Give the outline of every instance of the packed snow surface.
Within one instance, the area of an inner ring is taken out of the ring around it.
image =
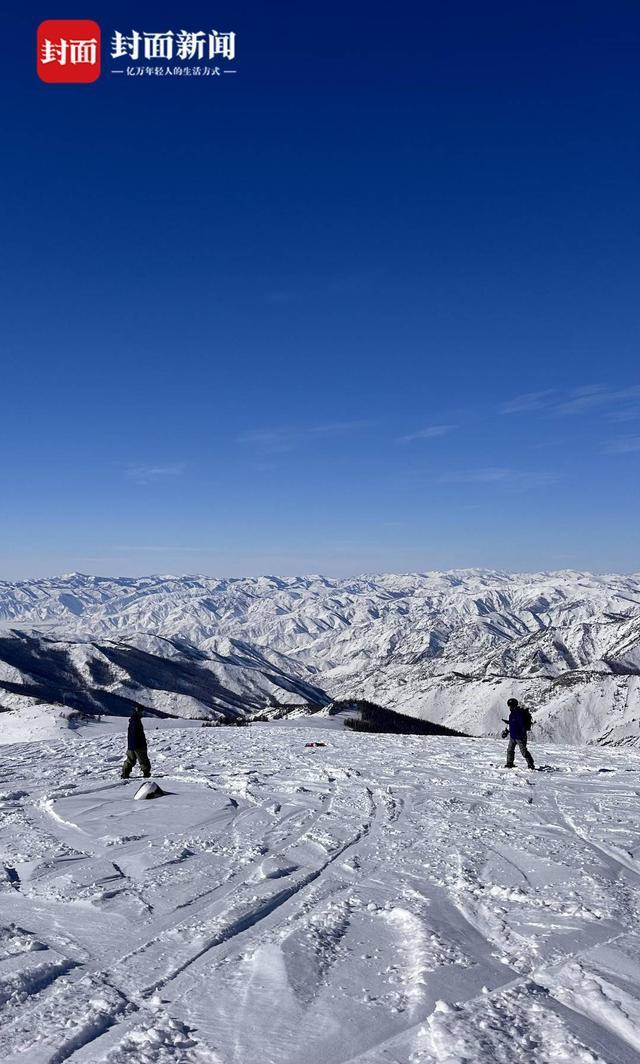
[[[0,1058],[4,1064],[329,1064],[595,1064],[637,1064],[640,1059],[640,755],[632,749],[547,747],[531,742],[540,771],[503,770],[504,742],[354,734],[340,729],[340,720],[326,719],[234,728],[157,729],[148,734],[154,777],[166,794],[154,801],[134,801],[138,776],[123,784],[118,777],[126,741],[110,721],[53,740],[3,746],[0,774],[1,923],[0,936]]]

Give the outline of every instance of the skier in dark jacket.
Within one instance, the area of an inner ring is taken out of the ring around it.
[[[536,767],[527,746],[528,731],[531,726],[531,715],[527,709],[521,706],[516,698],[510,698],[507,702],[510,712],[509,720],[504,722],[509,726],[502,733],[503,738],[509,737],[506,762],[505,768],[514,768],[515,747],[518,747],[527,764],[528,768],[532,770]]]
[[[146,738],[142,722],[140,709],[134,708],[129,719],[127,743],[127,753],[122,769],[122,778],[127,780],[137,760],[145,778],[151,777],[151,766],[148,758]]]

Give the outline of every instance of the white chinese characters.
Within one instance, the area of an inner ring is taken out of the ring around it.
[[[216,30],[191,32],[186,30],[161,32],[141,32],[134,30],[128,35],[116,30],[112,36],[111,59],[124,58],[135,61],[139,59],[152,60],[192,59],[201,60],[219,57],[228,60],[235,59],[235,33],[220,33]]]
[[[55,41],[45,38],[41,45],[40,60],[42,64],[56,63],[62,66],[69,64],[89,64],[96,65],[98,61],[97,46],[97,40],[93,38],[86,40],[77,40],[61,38]]]

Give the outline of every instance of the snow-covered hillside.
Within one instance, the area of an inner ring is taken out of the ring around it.
[[[230,729],[152,730],[149,748],[158,784],[169,794],[154,801],[133,801],[139,781],[119,782],[124,721],[95,724],[62,740],[4,747],[0,776],[0,895],[0,1059],[6,1064],[393,1064],[634,1064],[640,1057],[640,832],[637,815],[640,755],[630,750],[534,747],[541,772],[502,770],[503,742],[358,735],[335,729],[339,722],[316,719]]]
[[[50,701],[82,689],[94,698],[96,707],[116,709],[134,700],[184,716],[235,712],[272,702],[326,701],[331,698],[360,697],[478,734],[496,732],[508,695],[524,696],[536,712],[539,733],[562,742],[636,743],[640,734],[640,576],[600,576],[576,572],[521,574],[470,570],[439,573],[373,576],[341,581],[323,577],[222,579],[192,577],[102,578],[73,574],[63,578],[0,584],[0,702],[15,707],[39,697]]]

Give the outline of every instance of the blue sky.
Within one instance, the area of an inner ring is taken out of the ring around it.
[[[2,252],[2,365],[0,578],[78,571],[100,573],[348,573],[475,566],[523,569],[638,570],[640,407],[638,264],[640,258],[638,5],[630,3],[398,3],[390,7],[329,1],[322,4],[140,5],[30,11],[4,30],[14,45],[5,67]],[[70,15],[99,20],[105,38],[114,30],[231,29],[237,33],[237,75],[215,79],[124,78],[105,73],[93,86],[43,85],[34,74],[36,28],[41,19]]]

